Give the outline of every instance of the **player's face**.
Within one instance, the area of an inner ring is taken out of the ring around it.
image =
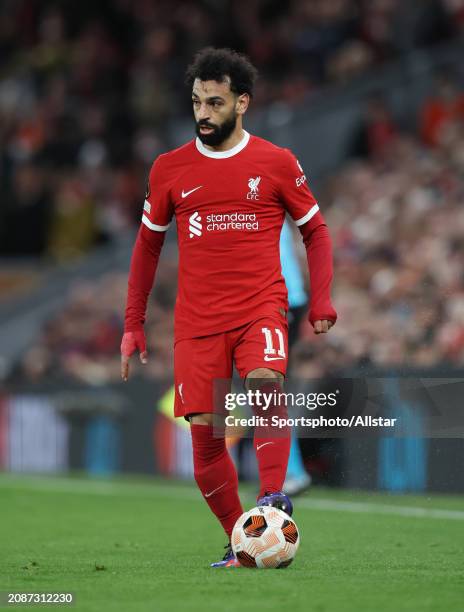
[[[247,95],[238,96],[230,90],[229,80],[219,82],[212,80],[206,82],[195,78],[192,94],[193,107],[196,126],[196,132],[203,144],[211,146],[220,146],[232,133],[236,126],[238,115],[243,113],[247,106]]]

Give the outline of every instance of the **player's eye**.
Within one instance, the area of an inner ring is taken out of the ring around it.
[[[193,99],[192,102],[193,102],[193,106],[195,107],[199,107],[200,105],[200,101],[196,99]]]

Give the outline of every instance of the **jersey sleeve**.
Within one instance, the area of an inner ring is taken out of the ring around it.
[[[280,164],[279,173],[280,196],[283,204],[298,227],[302,226],[309,223],[311,228],[316,227],[324,222],[317,203],[308,185],[306,177],[301,166],[296,158],[290,150],[284,149]]]
[[[143,210],[142,223],[152,231],[163,232],[169,228],[174,210],[171,200],[169,186],[167,179],[166,172],[163,168],[162,155],[155,160],[150,171],[149,177]]]

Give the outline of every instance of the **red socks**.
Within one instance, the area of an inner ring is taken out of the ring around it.
[[[226,448],[225,438],[217,438],[213,436],[213,426],[205,425],[191,424],[191,431],[195,480],[207,503],[220,522],[229,538],[236,521],[243,512],[238,493],[238,479],[236,469]]]
[[[282,490],[286,474],[291,441],[290,436],[286,437],[269,437],[263,438],[257,436],[255,430],[254,441],[254,445],[258,466],[260,482],[260,486],[259,497],[263,496],[265,492],[272,493]]]

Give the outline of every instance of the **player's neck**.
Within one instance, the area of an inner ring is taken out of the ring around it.
[[[221,152],[226,151],[233,148],[241,142],[245,136],[245,133],[241,125],[237,125],[231,135],[218,146],[214,146],[204,145],[208,150],[212,151]]]

